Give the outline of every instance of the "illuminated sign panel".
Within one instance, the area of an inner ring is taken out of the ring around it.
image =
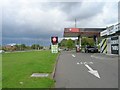
[[[100,35],[101,36],[102,36],[108,35],[108,30],[105,30],[101,32]]]
[[[80,32],[80,28],[65,28],[65,32],[66,32],[79,33]]]
[[[58,43],[58,37],[51,37],[51,43],[54,45]]]
[[[111,53],[114,54],[119,54],[119,43],[118,39],[119,41],[118,36],[114,36],[116,37],[112,37],[111,40]]]

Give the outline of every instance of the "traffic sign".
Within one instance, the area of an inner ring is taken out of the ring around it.
[[[54,53],[58,53],[58,37],[57,36],[53,36],[52,38],[51,36],[51,52]]]
[[[51,45],[51,52],[54,53],[58,53],[58,45]]]
[[[51,41],[52,45],[56,45],[58,42],[58,37],[54,36],[56,37],[51,37]]]

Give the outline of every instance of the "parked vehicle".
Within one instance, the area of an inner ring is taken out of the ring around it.
[[[65,48],[64,51],[69,51],[69,48]]]
[[[85,49],[85,53],[98,53],[98,48],[95,46],[86,46]]]

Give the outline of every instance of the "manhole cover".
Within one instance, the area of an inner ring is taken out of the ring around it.
[[[49,75],[50,74],[42,73],[34,73],[30,76],[33,77],[48,77]]]

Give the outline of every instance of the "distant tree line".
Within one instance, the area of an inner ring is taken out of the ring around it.
[[[7,51],[15,51],[28,50],[38,50],[43,49],[43,46],[41,46],[38,44],[34,44],[30,46],[28,46],[24,44],[17,44],[13,46],[7,45],[2,47],[2,50]]]

